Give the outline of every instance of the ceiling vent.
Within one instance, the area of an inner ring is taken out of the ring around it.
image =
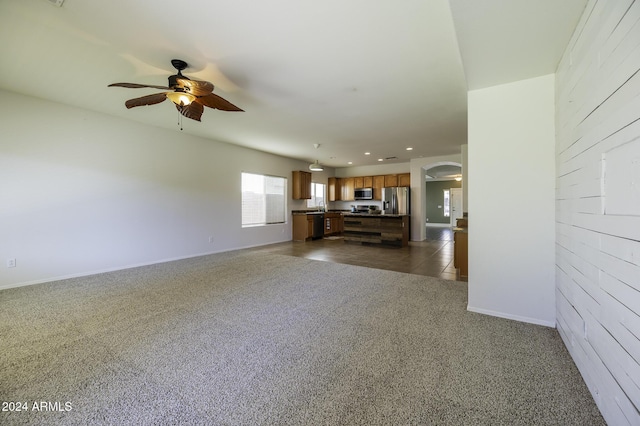
[[[397,159],[397,157],[395,156],[390,156],[392,157],[387,157],[384,159],[388,160]]]

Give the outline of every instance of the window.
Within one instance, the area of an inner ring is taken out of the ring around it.
[[[443,190],[444,194],[443,207],[443,213],[444,217],[450,217],[450,189],[447,189]]]
[[[287,179],[282,177],[269,176],[247,173],[242,172],[242,227],[263,225],[281,223],[285,223],[286,197]]]
[[[326,185],[318,183],[311,183],[311,199],[307,200],[307,207],[310,208],[318,207],[322,207],[326,206],[326,196],[325,198],[326,190]]]

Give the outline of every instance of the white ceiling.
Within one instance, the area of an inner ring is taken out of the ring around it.
[[[175,57],[190,63],[184,74],[192,78],[210,81],[216,86],[214,92],[246,110],[241,113],[206,109],[200,123],[185,118],[183,132],[308,161],[319,159],[322,164],[339,167],[379,164],[377,158],[397,157],[384,162],[404,162],[416,157],[455,154],[466,141],[467,84],[471,89],[552,73],[587,0],[402,0],[347,0],[270,0],[261,2],[244,0],[183,0],[179,2],[143,0],[119,0],[101,1],[65,0],[62,7],[53,6],[49,0],[1,0],[0,5],[0,85],[2,89],[102,112],[179,132],[177,111],[168,102],[126,110],[123,101],[159,91],[155,89],[107,88],[109,83],[122,82],[167,85],[166,78],[175,72],[169,61]]]
[[[451,8],[469,89],[473,90],[549,74],[555,71],[568,42],[586,5],[587,0],[450,0]]]

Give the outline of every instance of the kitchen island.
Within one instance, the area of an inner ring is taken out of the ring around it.
[[[408,245],[409,235],[409,215],[380,214],[344,213],[344,227],[343,234],[345,242],[350,242],[368,245],[378,245],[396,247],[404,247]]]

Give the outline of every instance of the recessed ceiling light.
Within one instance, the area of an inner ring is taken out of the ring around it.
[[[369,152],[365,152],[364,155],[369,155],[372,153]]]
[[[406,150],[409,151],[413,150],[413,148],[411,147],[407,147]]]
[[[349,166],[350,165],[354,163],[351,161],[348,162]]]
[[[376,161],[382,162],[383,160],[384,159],[380,158]]]

